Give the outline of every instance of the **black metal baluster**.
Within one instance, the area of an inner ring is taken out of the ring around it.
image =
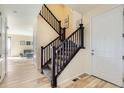
[[[48,55],[50,61],[50,46],[48,46]]]
[[[65,41],[64,44],[64,56],[63,54],[65,65],[67,62],[66,58],[67,60],[67,58],[66,54],[67,56],[67,52],[68,50],[66,45],[67,41]]]
[[[46,15],[47,9],[45,7],[45,17],[47,21],[47,13]]]
[[[48,22],[50,22],[49,19],[49,11],[47,11],[47,18]]]
[[[77,38],[76,40],[77,31],[75,34],[75,52],[77,48],[76,45],[77,47]]]
[[[44,6],[44,17],[46,20],[46,8]]]
[[[62,57],[63,65],[65,64],[65,59],[64,54],[65,56],[64,44],[61,46],[61,47],[62,54],[63,58]]]
[[[52,21],[51,12],[50,15],[50,23],[52,26]]]
[[[69,39],[67,43],[68,50],[69,50]],[[69,53],[70,51],[67,52],[67,60],[69,57]]]
[[[43,45],[41,48],[41,72],[43,75],[43,64],[44,66],[43,59]]]
[[[73,40],[73,47],[72,48],[74,54],[74,35],[72,36]]]
[[[45,50],[45,56],[46,54],[45,60],[46,58],[46,64],[47,62],[47,47]]]
[[[73,44],[72,45],[73,39],[73,37],[71,37],[71,46],[70,51],[71,49],[70,53],[71,51],[71,57],[73,52],[72,48]]]
[[[58,72],[58,63],[57,58],[58,60],[57,56],[58,58],[58,50],[56,50],[56,60],[55,58],[56,64],[56,75]]]
[[[78,39],[77,43],[78,48],[79,46],[79,31],[78,29],[77,36],[77,41]]]
[[[75,52],[77,48],[77,38],[76,40],[77,31],[75,34]]]
[[[59,61],[62,69],[63,66],[63,64],[62,57],[63,57],[62,54],[62,48],[60,46],[60,55],[59,53],[60,57],[60,60]]]
[[[68,50],[69,49],[68,46],[68,39],[66,43],[67,50]],[[66,52],[66,61],[68,58],[68,51],[67,51]]]
[[[58,73],[60,70],[60,61],[58,61],[59,59],[59,55],[60,49],[58,49],[58,56],[57,54],[58,58],[57,56],[58,66]]]
[[[46,60],[47,58],[46,63],[48,60],[48,47],[46,47]]]
[[[47,52],[45,47],[45,63],[47,63]]]
[[[48,20],[48,11],[46,7],[46,19]],[[48,21],[48,22],[49,22],[50,21]]]
[[[43,61],[45,65],[45,48],[43,51],[43,56],[44,60]]]
[[[47,61],[49,61],[49,47],[47,47],[47,58],[48,56]]]
[[[48,14],[49,18],[48,16],[49,19],[49,23],[51,23],[50,20],[50,11]]]
[[[74,42],[73,47],[75,53],[75,33],[73,36]]]
[[[68,49],[70,50],[70,38],[68,41]],[[68,53],[69,58],[68,56],[69,60],[70,58],[70,51]]]

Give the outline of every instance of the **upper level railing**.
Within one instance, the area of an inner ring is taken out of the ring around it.
[[[50,10],[45,4],[42,6],[41,12],[40,10],[39,16],[40,14],[48,24],[60,35],[61,25],[61,21],[58,20]]]

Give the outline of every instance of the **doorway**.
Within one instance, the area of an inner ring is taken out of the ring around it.
[[[7,48],[8,56],[11,56],[11,37],[8,37],[7,40]]]
[[[22,64],[22,65],[27,64],[31,65],[30,64],[34,65],[33,62],[34,64],[33,59],[34,55],[33,44],[33,36],[29,35],[31,36],[19,34],[14,33],[16,34],[12,34],[8,33],[7,38],[7,49],[8,53],[7,57],[8,63],[7,61],[8,65],[7,63],[8,67],[8,71],[12,71],[10,70],[14,68],[11,67],[16,66]]]

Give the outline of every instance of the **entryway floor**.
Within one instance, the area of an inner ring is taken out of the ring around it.
[[[5,78],[1,84],[0,85],[1,88],[50,88],[50,83],[46,77],[38,72],[34,65],[32,64],[31,60],[19,59],[21,60],[14,59],[10,59],[12,60],[8,60],[8,72]],[[58,85],[59,88],[118,88],[118,86],[116,86],[110,83],[97,78],[93,76],[87,74],[83,74],[78,77],[78,79],[68,81],[68,82]]]

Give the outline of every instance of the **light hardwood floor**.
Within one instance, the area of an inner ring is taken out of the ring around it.
[[[16,59],[12,59],[8,61],[9,65],[8,63],[8,72],[6,77],[2,83],[0,85],[1,88],[50,88],[50,83],[46,77],[38,72],[35,67],[32,63],[31,60]],[[59,88],[118,88],[118,87],[114,85],[102,80],[95,77],[87,74],[83,74],[78,77],[79,79],[76,81],[71,80],[65,83],[58,85]]]

